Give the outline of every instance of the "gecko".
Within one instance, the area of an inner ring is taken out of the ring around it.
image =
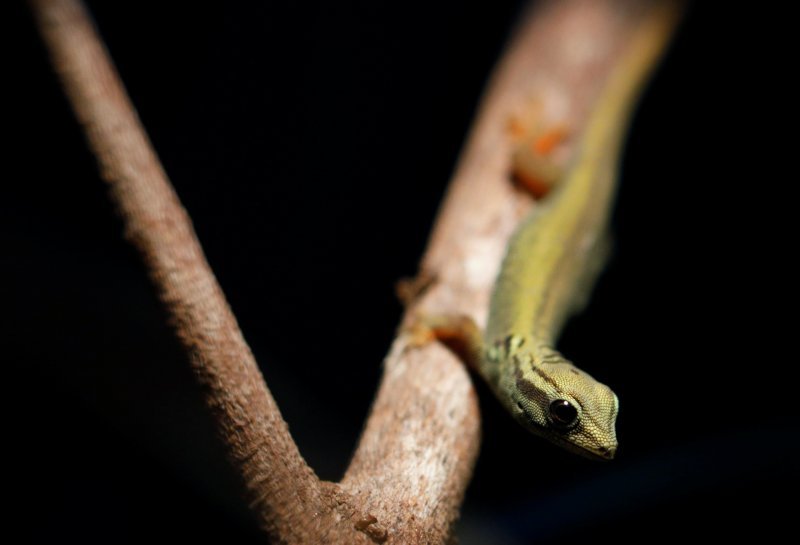
[[[659,2],[647,13],[604,83],[563,173],[559,173],[547,161],[547,153],[568,134],[562,125],[543,131],[541,127],[523,140],[528,149],[514,152],[513,176],[537,198],[537,204],[511,236],[493,288],[486,329],[482,332],[472,319],[462,315],[416,316],[410,329],[417,345],[436,339],[458,350],[469,365],[481,375],[510,414],[525,428],[574,453],[593,459],[612,460],[617,452],[616,423],[620,403],[613,390],[567,360],[554,346],[565,320],[584,306],[610,251],[609,224],[622,145],[635,100],[664,49],[678,17],[677,3]]]

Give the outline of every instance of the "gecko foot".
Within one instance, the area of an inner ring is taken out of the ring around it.
[[[558,156],[559,149],[569,138],[569,128],[567,124],[545,119],[544,101],[540,97],[532,101],[524,115],[513,118],[509,127],[511,136],[515,143],[515,147],[512,157],[512,175],[515,181],[537,199],[545,196],[560,179],[563,173],[562,162]]]
[[[472,368],[476,365],[481,352],[482,338],[480,331],[474,320],[468,316],[459,314],[457,315],[418,315],[413,317],[409,325],[403,328],[403,333],[408,337],[408,346],[417,348],[435,341],[440,341],[456,354]]]

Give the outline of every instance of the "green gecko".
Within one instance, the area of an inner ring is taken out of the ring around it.
[[[660,55],[677,20],[677,5],[663,2],[651,9],[635,32],[603,88],[576,146],[569,168],[512,235],[493,290],[486,329],[482,336],[476,323],[464,316],[419,316],[410,329],[419,344],[434,337],[459,347],[470,365],[486,380],[500,401],[518,422],[533,432],[573,452],[594,459],[613,459],[618,447],[615,428],[619,405],[614,391],[574,365],[553,347],[565,320],[584,305],[608,252],[608,223],[615,190],[618,159],[633,103],[652,66]],[[526,163],[515,165],[518,180],[545,179],[536,172],[518,172]],[[552,134],[538,139],[554,142]],[[535,193],[542,194],[540,182]],[[551,168],[546,179],[553,179]],[[546,151],[550,144],[538,148]]]

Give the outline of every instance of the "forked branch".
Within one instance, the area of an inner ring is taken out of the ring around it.
[[[437,344],[411,350],[401,334],[386,359],[383,379],[358,449],[341,484],[321,482],[299,453],[205,257],[187,215],[166,176],[103,45],[80,0],[30,0],[33,11],[55,67],[123,219],[126,236],[139,251],[206,397],[231,461],[242,478],[250,502],[264,528],[277,543],[442,543],[450,536],[479,448],[479,414],[470,378],[454,355]],[[491,286],[507,240],[520,218],[534,204],[527,194],[516,189],[508,180],[512,144],[507,125],[533,98],[541,97],[549,115],[579,130],[603,79],[650,2],[572,0],[542,4],[521,22],[517,36],[494,75],[423,259],[422,276],[430,281],[409,305],[408,316],[418,311],[467,314],[483,325]]]

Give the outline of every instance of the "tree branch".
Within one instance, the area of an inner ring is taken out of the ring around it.
[[[175,330],[187,352],[198,381],[206,390],[206,397],[231,458],[244,479],[251,502],[269,531],[292,542],[301,538],[291,524],[309,520],[308,512],[320,513],[332,525],[335,512],[323,498],[319,482],[298,451],[200,247],[189,218],[168,181],[104,47],[81,2],[74,0],[38,0],[31,2],[54,65],[99,164],[102,176],[110,185],[112,197],[125,223],[125,235],[139,251]]]
[[[55,66],[123,219],[126,236],[139,251],[208,401],[232,462],[242,478],[253,509],[274,541],[289,543],[442,543],[450,536],[479,448],[479,417],[476,399],[468,374],[453,354],[437,344],[411,349],[403,335],[397,338],[386,360],[384,376],[360,443],[342,483],[321,483],[299,453],[201,249],[188,216],[169,183],[103,45],[79,0],[31,0],[31,5]],[[416,312],[461,313],[484,325],[490,292],[508,237],[533,203],[527,193],[517,190],[508,180],[513,141],[508,134],[508,122],[523,112],[532,98],[541,97],[545,116],[566,123],[578,132],[610,66],[651,3],[627,1],[572,0],[545,4],[523,20],[513,44],[494,75],[423,259],[421,279],[428,279],[424,290],[410,303],[406,319]],[[569,160],[569,146],[560,160]]]

